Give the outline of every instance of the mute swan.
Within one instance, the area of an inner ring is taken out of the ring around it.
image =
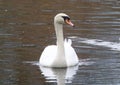
[[[46,47],[42,53],[40,59],[39,58],[39,63],[41,66],[52,67],[59,67],[57,68],[64,67],[68,67],[77,65],[79,60],[78,59],[77,55],[73,47],[71,46],[72,42],[69,38],[69,40],[64,39],[66,40],[64,42],[63,31],[63,24],[66,23],[72,26],[74,26],[74,24],[70,21],[70,17],[67,15],[63,13],[61,13],[57,14],[54,18],[54,24],[57,40],[57,45],[51,45]]]

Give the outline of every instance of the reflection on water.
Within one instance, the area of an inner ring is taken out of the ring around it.
[[[78,68],[78,66],[74,66],[76,67],[62,68],[63,69],[55,68],[50,68],[44,67],[40,67],[40,71],[41,69],[43,74],[46,78],[46,82],[57,82],[57,85],[65,85],[65,83],[71,83],[74,75],[75,75]]]
[[[0,0],[0,84],[3,85],[57,85],[56,82],[60,84],[71,85],[119,85],[120,83],[120,25],[120,0],[63,0],[65,1],[55,0],[51,1],[47,0],[23,0],[25,1],[19,0]],[[40,69],[38,65],[34,65],[24,62],[38,62],[40,54],[47,45],[55,44],[56,42],[55,33],[53,27],[53,17],[60,12],[64,12],[70,15],[72,20],[76,26],[75,28],[71,28],[65,24],[64,31],[65,37],[73,39],[73,45],[79,57],[80,61],[78,68],[72,68],[76,70],[68,69],[59,69],[61,70],[53,69],[48,70],[55,75],[57,79],[52,78],[47,76],[45,71],[47,70]],[[71,78],[62,78],[68,76]],[[70,76],[69,72],[73,73]]]
[[[46,79],[45,82],[50,83],[57,83],[57,85],[62,85],[71,84],[74,78],[77,74],[76,74],[78,71],[79,66],[89,66],[95,63],[93,62],[89,59],[81,59],[78,65],[72,67],[64,68],[54,68],[44,67],[39,65],[39,62],[32,61],[34,62],[29,61],[23,62],[25,63],[38,66],[40,69],[41,73],[45,78]]]

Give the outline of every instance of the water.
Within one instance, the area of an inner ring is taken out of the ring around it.
[[[23,0],[25,1],[17,0],[0,0],[0,85],[119,85],[120,83],[120,14],[120,0],[68,0],[64,1],[56,0],[51,1],[45,0]],[[53,24],[53,17],[60,12],[64,12],[71,16],[72,21],[77,26],[74,28],[70,27],[67,25],[64,26],[64,34],[66,38],[70,38],[73,42],[73,46],[75,49],[79,57],[79,65],[75,67],[58,69],[46,68],[40,67],[38,64],[39,57],[43,50],[47,45],[55,44],[56,42],[55,34]]]

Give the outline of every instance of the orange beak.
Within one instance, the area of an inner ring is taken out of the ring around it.
[[[70,20],[66,19],[65,22],[69,25],[70,25],[74,27],[74,25]]]

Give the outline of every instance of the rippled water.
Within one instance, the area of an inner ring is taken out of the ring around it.
[[[66,1],[55,0],[51,1],[47,0],[23,0],[25,1],[19,0],[0,0],[0,85],[119,85],[120,83],[120,0],[64,0]],[[39,57],[43,50],[47,45],[55,44],[56,41],[53,24],[53,17],[60,12],[64,12],[71,16],[71,18],[76,27],[72,28],[67,25],[64,26],[64,34],[66,38],[70,38],[73,42],[73,46],[78,54],[80,62],[78,66],[69,68],[56,69],[40,67],[38,64]]]

